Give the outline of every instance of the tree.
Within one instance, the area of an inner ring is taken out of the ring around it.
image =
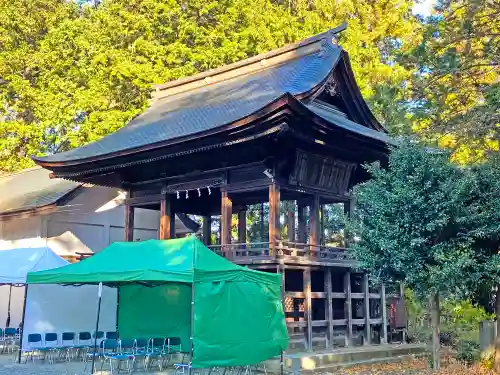
[[[486,233],[486,218],[488,214],[478,223],[482,204],[493,203],[479,181],[486,183],[487,178],[480,179],[473,169],[460,167],[450,162],[450,154],[442,150],[431,150],[407,141],[391,151],[388,168],[384,169],[379,165],[367,166],[371,179],[355,188],[356,206],[352,227],[359,239],[352,248],[353,254],[360,262],[362,267],[370,271],[374,279],[389,282],[403,282],[420,296],[430,299],[433,352],[433,368],[439,368],[439,301],[441,295],[465,297],[471,294],[479,284],[487,282],[498,275],[498,255],[485,256],[480,239],[491,238],[493,229]]]
[[[341,44],[350,52],[356,76],[364,95],[369,98],[378,86],[391,85],[398,86],[409,74],[391,57],[394,51],[409,48],[414,40],[416,21],[411,14],[412,1],[387,0],[382,2],[356,1],[297,0],[288,2],[265,0],[184,1],[178,0],[108,0],[94,3],[58,0],[40,1],[14,1],[0,0],[0,151],[0,170],[10,171],[31,166],[30,156],[63,151],[94,141],[118,129],[146,108],[151,86],[249,57],[313,35],[350,20],[349,29],[341,37]]]
[[[499,274],[500,264],[500,162],[500,156],[496,153],[488,158],[485,162],[472,166],[471,171],[475,179],[475,183],[470,193],[471,205],[470,215],[474,223],[473,234],[476,239],[475,245],[477,254],[484,259],[485,267],[485,271],[476,288],[480,290],[493,290],[496,286],[496,294],[495,309],[497,324],[497,338],[495,344],[495,371],[500,372],[500,278]]]
[[[492,0],[460,0],[456,1],[437,1],[436,14],[424,21],[423,26],[422,41],[417,47],[402,54],[396,61],[415,73],[408,83],[406,110],[411,113],[413,129],[428,141],[435,142],[454,150],[454,158],[462,162],[469,162],[483,158],[485,150],[499,150],[500,134],[500,61],[500,2]]]

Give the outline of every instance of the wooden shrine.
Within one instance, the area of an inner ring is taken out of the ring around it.
[[[174,213],[203,216],[202,239],[215,251],[238,264],[282,274],[284,282],[283,300],[292,346],[314,348],[386,342],[388,323],[385,286],[371,287],[366,274],[356,271],[357,262],[346,253],[349,239],[345,239],[342,247],[325,246],[321,228],[323,206],[333,204],[342,204],[347,215],[354,205],[350,195],[351,188],[368,177],[360,164],[377,161],[386,164],[390,139],[370,111],[356,84],[347,54],[338,44],[336,35],[344,26],[294,44],[217,69],[158,86],[154,92],[151,107],[120,130],[98,141],[77,149],[36,159],[38,164],[52,171],[54,176],[80,182],[121,188],[128,191],[125,240],[133,241],[134,209],[139,207],[160,210],[161,218],[159,235],[161,239],[175,238]],[[268,216],[260,218],[270,234],[251,244],[247,239],[246,209],[250,206],[264,203],[268,209]],[[286,201],[289,209],[285,219],[280,213],[280,205]],[[233,214],[238,218],[237,237],[232,235]],[[282,220],[287,226],[286,239],[281,236]],[[221,223],[217,228],[214,224],[215,219]],[[217,243],[210,243],[213,236]]]

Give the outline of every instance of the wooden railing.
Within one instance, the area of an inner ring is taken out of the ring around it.
[[[245,243],[235,243],[224,245],[213,245],[209,246],[212,250],[220,255],[237,263],[247,264],[250,263],[262,263],[278,261],[280,260],[299,263],[305,261],[309,262],[332,263],[344,263],[349,266],[356,262],[349,256],[345,248],[306,244],[280,240],[273,243],[267,242]]]

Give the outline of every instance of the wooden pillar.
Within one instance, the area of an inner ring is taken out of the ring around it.
[[[271,248],[276,245],[280,238],[280,190],[279,186],[274,182],[269,185],[269,240]]]
[[[203,220],[202,235],[203,243],[208,246],[211,245],[211,230],[212,220],[210,215],[205,215],[204,217],[203,215]]]
[[[130,242],[134,241],[133,235],[134,231],[134,207],[130,205],[126,204],[125,207],[125,218],[124,229],[125,233],[124,234],[124,238],[126,242]]]
[[[353,214],[355,202],[353,198],[349,198],[348,202],[344,202],[344,214],[349,218],[351,218],[352,213]],[[344,245],[347,249],[350,245],[351,239],[350,234],[346,232],[345,234],[344,232]]]
[[[329,267],[324,269],[324,287],[326,295],[325,308],[326,313],[326,317],[328,324],[328,346],[333,348],[333,317],[332,284],[332,268]]]
[[[265,227],[264,208],[264,203],[261,203],[259,213],[260,232],[260,240],[261,242],[265,242],[266,240],[265,231]]]
[[[281,273],[281,284],[282,282],[281,289],[281,299],[282,307],[284,312],[286,311],[285,300],[285,292],[286,294],[285,285],[285,269],[286,269],[284,264],[280,264],[282,265],[278,265],[277,270],[278,273]]]
[[[310,227],[310,237],[309,241],[310,245],[320,245],[320,211],[319,196],[315,195],[310,209],[310,217],[309,221]]]
[[[306,227],[306,205],[302,202],[299,201],[297,207],[298,217],[297,238],[297,242],[300,243],[306,243],[307,232]]]
[[[175,238],[175,215],[172,211],[172,206],[170,198],[166,193],[162,198],[160,202],[160,220],[159,239],[163,240]]]
[[[344,276],[344,292],[346,296],[345,305],[345,313],[347,326],[346,329],[346,341],[345,345],[348,346],[352,345],[353,332],[352,321],[352,302],[351,279],[351,272],[346,272]]]
[[[232,215],[232,202],[226,191],[222,191],[221,208],[221,218],[220,222],[221,230],[221,245],[227,245],[231,244],[231,237]]]
[[[365,273],[363,276],[363,282],[364,304],[364,309],[365,331],[365,338],[364,345],[370,345],[371,343],[371,329],[370,320],[369,287],[369,279],[368,274]]]
[[[290,201],[292,202],[288,202],[287,217],[287,223],[288,241],[291,242],[295,242],[295,201]]]
[[[304,296],[305,297],[304,304],[304,312],[306,324],[306,349],[311,352],[313,347],[312,338],[312,309],[311,286],[311,271],[308,266],[303,272]]]
[[[320,244],[324,246],[325,244],[325,230],[324,205],[320,205],[320,234],[319,238]]]
[[[238,243],[246,243],[247,233],[247,231],[246,210],[242,210],[238,212]]]
[[[386,294],[385,284],[381,284],[381,296],[382,318],[382,332],[383,338],[382,336],[381,343],[383,344],[387,344],[388,342],[388,332],[387,327],[388,329],[387,315]]]

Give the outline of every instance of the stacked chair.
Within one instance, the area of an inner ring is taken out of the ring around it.
[[[18,328],[8,327],[9,328],[0,329],[0,354],[5,353],[15,353],[19,342],[20,332]]]

